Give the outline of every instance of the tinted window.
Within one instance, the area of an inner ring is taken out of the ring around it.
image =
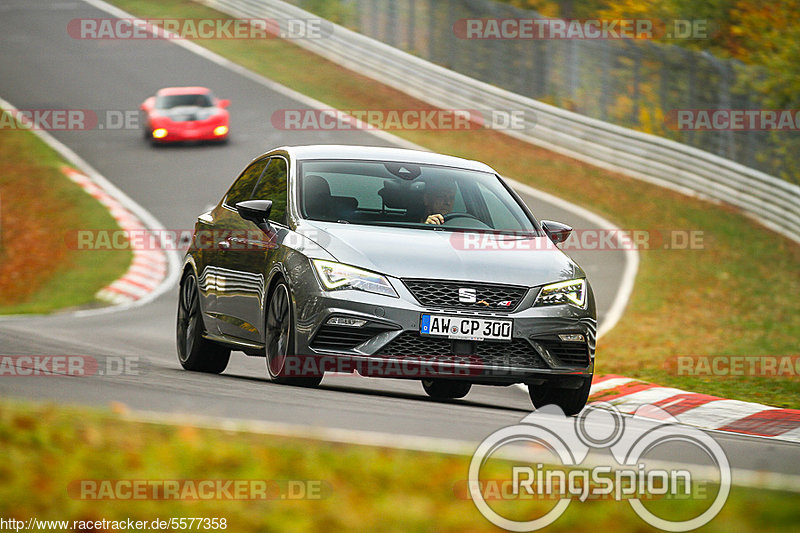
[[[432,229],[432,225],[424,223],[429,214],[447,215],[442,229],[535,232],[533,222],[495,174],[456,168],[427,165],[364,161],[304,161],[299,164],[301,212],[306,219],[373,225],[396,225]]]
[[[213,107],[213,101],[210,95],[206,94],[185,94],[183,95],[165,95],[157,97],[155,107],[158,109],[167,109],[180,106],[188,106]]]
[[[270,159],[270,162],[255,188],[252,198],[255,199],[272,200],[272,206],[270,216],[270,220],[283,224],[287,223],[286,212],[288,195],[287,184],[287,165],[285,160],[278,157]]]
[[[253,191],[269,159],[264,159],[255,162],[248,167],[232,185],[227,194],[224,203],[230,207],[235,208],[236,203],[250,199]]]

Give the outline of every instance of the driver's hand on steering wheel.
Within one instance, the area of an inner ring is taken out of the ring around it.
[[[427,217],[425,221],[425,224],[443,224],[444,222],[444,216],[441,214],[436,213],[438,214],[432,214]]]

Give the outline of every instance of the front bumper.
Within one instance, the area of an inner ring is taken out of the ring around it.
[[[586,310],[571,306],[533,307],[539,288],[532,288],[527,291],[514,312],[470,311],[422,306],[401,280],[389,278],[399,299],[355,290],[325,291],[308,282],[303,299],[297,299],[295,348],[299,357],[294,368],[288,362],[287,372],[305,375],[324,372],[357,372],[363,375],[415,379],[430,377],[467,380],[474,383],[493,384],[527,383],[532,385],[560,381],[566,386],[590,378],[594,370],[596,327],[595,305],[590,287]],[[424,313],[444,313],[455,316],[507,319],[513,320],[511,341],[468,341],[420,335],[420,320]],[[346,317],[367,321],[359,327],[328,324],[331,317]],[[582,334],[584,341],[563,341],[558,337],[563,334]]]
[[[198,121],[196,122],[172,122],[163,124],[153,125],[150,129],[151,133],[157,129],[161,128],[167,130],[167,135],[160,138],[153,138],[154,142],[162,143],[195,141],[222,141],[227,139],[229,134],[229,129],[222,135],[218,135],[214,133],[215,127],[224,126],[227,128],[227,124],[216,122],[212,123],[205,121]]]

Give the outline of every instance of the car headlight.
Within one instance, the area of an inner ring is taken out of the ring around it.
[[[385,277],[376,273],[331,261],[323,260],[312,260],[313,264],[323,287],[327,290],[352,289],[395,297],[399,297],[389,282]]]
[[[543,287],[538,296],[534,306],[544,306],[568,304],[583,308],[586,304],[586,279],[575,279],[567,281],[550,284]]]

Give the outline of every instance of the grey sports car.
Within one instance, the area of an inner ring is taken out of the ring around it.
[[[517,195],[490,166],[474,161],[419,151],[363,146],[320,145],[283,147],[266,152],[248,164],[215,208],[199,216],[183,268],[177,319],[177,348],[184,369],[217,373],[225,370],[232,350],[266,358],[268,375],[275,382],[317,387],[326,372],[421,380],[424,390],[433,398],[450,399],[466,396],[472,384],[496,385],[527,384],[534,407],[555,403],[570,415],[581,411],[587,400],[594,367],[596,314],[593,292],[583,270],[554,245],[568,237],[570,226],[536,219]]]

